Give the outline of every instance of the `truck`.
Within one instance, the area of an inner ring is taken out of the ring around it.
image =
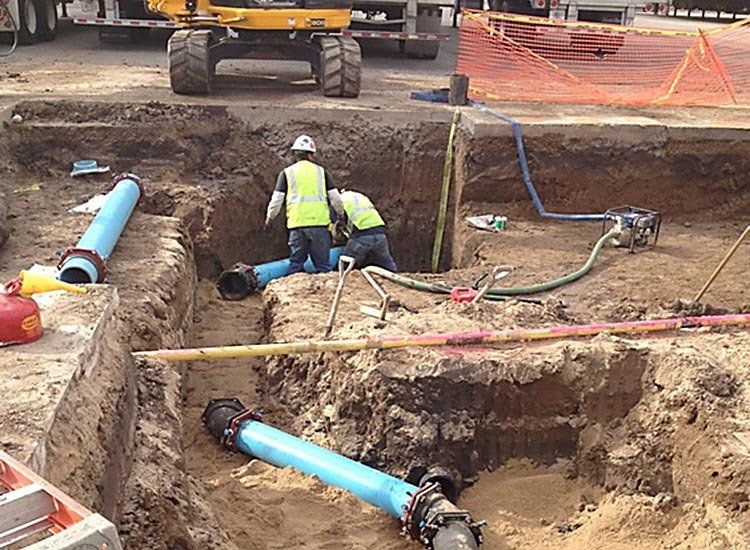
[[[15,35],[18,44],[27,45],[54,39],[57,31],[58,19],[56,0],[0,0],[0,32],[8,36]]]
[[[579,2],[568,0],[490,0],[490,8],[494,11],[504,12],[570,21],[591,22],[631,26],[634,22],[636,11],[645,7],[647,3],[628,0],[583,0]],[[666,4],[661,4],[662,10],[666,9]]]
[[[746,14],[750,13],[750,0],[673,0],[672,4],[675,12],[679,9],[686,10],[690,16],[693,9],[701,11],[704,17],[706,11],[717,11],[717,16],[723,12],[731,14],[735,17],[739,14]]]
[[[357,39],[365,39],[397,41],[402,53],[417,58],[434,59],[438,54],[440,43],[449,39],[449,35],[441,31],[441,7],[453,7],[452,0],[353,0],[351,25],[342,31],[342,35]],[[179,28],[179,24],[148,11],[145,3],[139,0],[85,0],[89,8],[90,15],[75,17],[72,21],[78,25],[98,26],[100,38],[107,42],[121,42],[136,39],[149,28]],[[274,1],[253,0],[247,5],[272,6]]]
[[[402,53],[412,57],[427,59],[434,59],[438,54],[441,42],[448,40],[450,35],[441,31],[442,8],[454,8],[453,2],[444,0],[354,0],[350,29],[346,32],[354,38],[396,40]]]

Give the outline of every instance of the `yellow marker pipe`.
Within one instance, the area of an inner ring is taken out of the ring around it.
[[[204,361],[250,357],[262,357],[325,352],[347,352],[371,349],[391,349],[413,347],[470,346],[594,336],[602,333],[617,334],[641,334],[700,327],[750,326],[750,314],[732,314],[728,315],[684,317],[643,321],[564,326],[529,329],[521,329],[391,337],[332,340],[314,340],[280,343],[133,352],[134,356],[140,358],[153,358],[171,362],[188,361]]]
[[[715,269],[714,271],[693,300],[693,303],[698,302],[709,288],[739,247],[744,240],[750,233],[750,225],[748,225],[740,236]]]

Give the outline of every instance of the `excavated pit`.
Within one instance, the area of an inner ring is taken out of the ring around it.
[[[246,405],[266,407],[269,423],[393,474],[413,477],[433,463],[448,467],[466,488],[462,502],[478,518],[489,519],[486,548],[642,548],[665,547],[746,548],[749,464],[747,334],[690,332],[644,340],[611,337],[484,348],[411,349],[187,364],[133,363],[131,349],[321,338],[336,276],[297,276],[273,282],[262,296],[237,303],[222,302],[211,285],[217,274],[237,261],[257,263],[281,257],[287,252],[282,224],[262,233],[265,206],[292,137],[301,132],[313,135],[337,184],[368,193],[388,222],[392,252],[403,271],[425,271],[429,265],[451,111],[413,113],[282,110],[175,105],[30,102],[13,107],[24,122],[7,126],[0,136],[10,239],[0,250],[0,272],[6,279],[34,263],[54,265],[58,252],[73,244],[89,221],[66,210],[108,187],[106,177],[72,178],[66,174],[71,161],[84,157],[143,177],[149,194],[125,231],[112,259],[110,280],[117,293],[105,336],[86,376],[73,377],[47,392],[54,414],[30,415],[32,440],[15,449],[29,461],[34,448],[45,448],[41,472],[84,503],[116,519],[127,548],[416,548],[397,536],[397,524],[347,495],[296,474],[224,454],[200,425],[200,412],[209,398],[236,394]],[[530,124],[525,130],[532,174],[548,211],[598,211],[623,203],[661,210],[666,222],[657,249],[634,254],[607,247],[586,279],[558,290],[545,307],[515,302],[470,306],[388,285],[400,304],[389,324],[361,315],[360,304],[375,305],[375,296],[359,275],[348,282],[333,337],[400,335],[656,318],[685,313],[677,298],[688,299],[738,234],[750,210],[750,137],[742,130],[605,124]],[[553,278],[581,266],[600,231],[598,226],[538,221],[521,182],[511,129],[468,111],[459,127],[441,274],[430,278],[467,286],[498,263],[517,267],[508,284],[525,284]],[[708,296],[716,308],[737,311],[750,302],[745,280],[750,258],[738,255]],[[509,215],[509,231],[497,235],[470,230],[463,216],[487,213]],[[24,378],[16,378],[12,390],[25,400]],[[15,427],[6,412],[0,422]]]

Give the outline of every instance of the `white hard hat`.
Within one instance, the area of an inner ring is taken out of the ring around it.
[[[306,135],[301,135],[297,137],[292,147],[292,151],[300,151],[312,153],[316,153],[316,147],[315,143],[312,138]]]

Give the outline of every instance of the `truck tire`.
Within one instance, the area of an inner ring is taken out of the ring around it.
[[[177,30],[168,41],[168,63],[171,89],[176,93],[188,95],[207,94],[211,92],[211,82],[214,75],[215,67],[210,58],[210,48],[212,40],[212,30]]]
[[[399,42],[399,50],[404,54],[410,57],[425,59],[435,59],[438,55],[440,44],[438,40],[431,41],[423,40],[419,40],[405,41],[403,40]],[[416,33],[439,33],[441,28],[441,11],[437,8],[419,10],[417,15],[416,28]]]
[[[41,40],[46,41],[50,41],[55,38],[58,26],[58,15],[55,0],[41,0],[41,5],[43,8],[41,12],[42,17],[40,33],[41,31]]]
[[[41,32],[43,16],[43,11],[41,8],[39,0],[19,0],[18,4],[19,10],[19,20],[18,43],[22,45],[27,45],[36,44],[41,38]]]
[[[361,81],[361,50],[359,45],[353,38],[328,36],[320,38],[319,43],[321,48],[320,55],[320,86],[324,96],[335,97],[344,97],[353,98],[359,96]]]

